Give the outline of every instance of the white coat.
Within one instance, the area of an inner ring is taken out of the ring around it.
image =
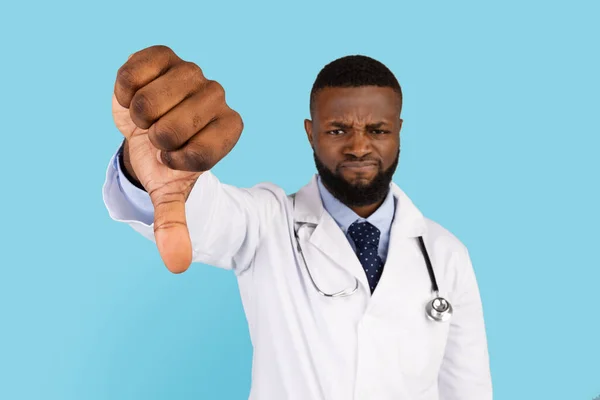
[[[232,270],[236,275],[254,349],[250,400],[492,400],[492,387],[482,307],[477,282],[467,249],[456,237],[436,223],[424,217],[401,189],[392,183],[393,194],[397,202],[385,268],[374,294],[370,293],[364,270],[342,231],[323,207],[315,177],[297,193],[294,209],[293,197],[274,184],[264,183],[245,189],[223,184],[209,171],[199,178],[186,203],[186,214],[193,250],[193,261]],[[137,220],[135,210],[119,188],[112,158],[108,168],[102,196],[111,218],[128,224],[145,237],[154,241],[153,225]],[[447,323],[434,322],[426,318],[425,306],[432,299],[431,282],[417,238],[422,234],[443,296],[455,307],[452,319]],[[353,286],[355,277],[360,283],[358,291],[349,297],[327,298],[317,293],[310,280],[295,243],[293,228],[305,224],[299,231],[303,251],[314,278],[323,291],[331,293]]]

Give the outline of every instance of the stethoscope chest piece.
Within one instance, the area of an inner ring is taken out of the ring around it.
[[[426,314],[428,318],[434,321],[439,322],[447,322],[451,318],[453,311],[451,304],[447,300],[442,297],[436,297],[428,303],[426,307]]]

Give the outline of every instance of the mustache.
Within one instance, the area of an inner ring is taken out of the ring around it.
[[[336,172],[338,172],[344,165],[349,163],[354,164],[354,163],[376,164],[379,169],[382,169],[383,164],[381,160],[376,158],[370,157],[358,157],[349,155],[351,156],[346,156],[343,160],[338,163],[336,167]]]
[[[381,164],[381,160],[376,158],[370,157],[357,157],[352,155],[348,155],[339,163],[352,162],[360,163],[367,162]]]

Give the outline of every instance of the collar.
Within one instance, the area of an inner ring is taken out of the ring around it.
[[[397,184],[391,181],[390,188],[391,197],[396,200],[393,225],[397,225],[397,232],[407,237],[413,237],[422,236],[426,230],[425,218],[407,195],[400,188]],[[318,225],[324,218],[330,217],[324,206],[319,190],[318,175],[314,174],[311,180],[297,192],[291,196],[294,198],[294,218],[297,223],[306,223]]]
[[[341,229],[346,233],[351,224],[358,220],[362,222],[367,221],[379,229],[382,234],[389,232],[394,215],[395,207],[395,200],[391,190],[389,190],[387,195],[383,202],[374,213],[365,219],[356,214],[353,210],[334,197],[328,189],[324,185],[320,176],[317,175],[317,184],[324,208],[333,218]]]

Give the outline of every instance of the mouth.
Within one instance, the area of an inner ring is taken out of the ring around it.
[[[379,165],[375,162],[371,161],[365,162],[356,162],[352,161],[354,162],[345,162],[340,165],[340,168],[343,169],[355,172],[367,172],[373,170],[377,170],[378,166]]]

